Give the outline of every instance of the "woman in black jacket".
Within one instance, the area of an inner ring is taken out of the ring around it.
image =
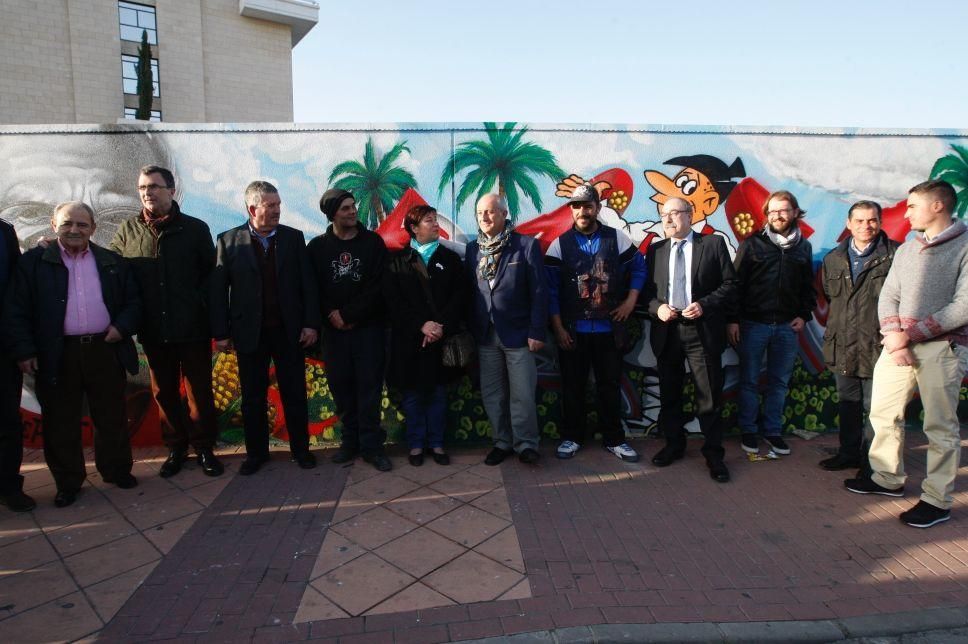
[[[412,207],[405,216],[403,225],[411,237],[410,246],[391,255],[383,282],[386,307],[391,326],[390,361],[387,382],[402,392],[410,464],[417,466],[422,465],[424,450],[429,448],[436,463],[449,464],[449,458],[443,449],[447,402],[445,383],[458,375],[456,370],[442,366],[442,340],[459,330],[464,294],[462,263],[458,254],[439,244],[439,229],[436,210],[428,205]]]

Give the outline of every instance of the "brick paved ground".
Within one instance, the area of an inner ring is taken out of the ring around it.
[[[724,486],[709,480],[694,442],[687,459],[661,470],[648,463],[659,441],[637,441],[645,456],[640,464],[626,464],[597,448],[584,449],[573,461],[556,461],[548,444],[541,466],[531,469],[511,460],[502,466],[503,479],[532,597],[450,605],[437,608],[293,623],[348,474],[364,464],[341,469],[328,464],[307,473],[281,460],[253,477],[235,477],[198,518],[100,634],[107,640],[177,639],[206,641],[273,640],[320,638],[343,642],[424,642],[447,641],[604,623],[757,622],[836,619],[862,615],[894,614],[921,608],[968,606],[968,477],[960,477],[953,520],[925,531],[902,526],[896,515],[916,501],[926,453],[921,434],[911,433],[907,455],[911,479],[905,499],[854,495],[842,489],[843,474],[823,472],[815,464],[837,441],[832,435],[809,442],[791,439],[793,454],[780,461],[749,463],[741,456],[737,440],[726,445],[734,481]],[[11,517],[0,516],[0,532]],[[465,451],[482,458],[486,450]]]

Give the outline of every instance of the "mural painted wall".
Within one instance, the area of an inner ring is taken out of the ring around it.
[[[857,199],[873,199],[884,205],[884,229],[893,239],[904,240],[910,232],[904,216],[906,189],[930,177],[944,177],[958,189],[957,216],[964,218],[968,209],[968,132],[646,127],[642,126],[548,126],[511,123],[405,124],[308,127],[291,125],[239,126],[122,125],[0,128],[0,216],[15,225],[23,247],[32,247],[47,231],[54,204],[77,198],[92,204],[99,216],[95,241],[107,245],[118,223],[141,209],[135,189],[138,169],[149,162],[170,167],[177,174],[177,199],[184,211],[207,221],[214,235],[244,220],[243,189],[253,179],[265,179],[280,187],[284,223],[304,230],[307,240],[323,232],[327,223],[317,206],[320,194],[332,184],[353,191],[358,200],[361,220],[383,236],[391,248],[407,243],[401,217],[412,204],[426,202],[438,207],[449,243],[458,250],[476,234],[474,207],[478,195],[497,190],[506,193],[517,230],[538,238],[544,249],[572,223],[566,200],[576,185],[589,180],[599,189],[603,199],[602,221],[626,231],[643,251],[663,235],[657,209],[668,197],[682,197],[694,204],[694,230],[724,236],[731,250],[765,224],[759,208],[770,190],[791,189],[807,212],[803,229],[813,246],[815,267],[843,235],[847,209]],[[800,341],[800,352],[785,413],[787,429],[822,431],[836,428],[836,391],[820,355],[827,305],[822,299]],[[622,392],[626,427],[634,436],[651,430],[658,414],[656,363],[648,344],[649,325],[641,315],[628,323],[636,345],[626,356]],[[483,440],[490,432],[472,373],[450,392],[450,442]],[[232,353],[214,355],[212,375],[224,441],[241,442],[237,363]],[[339,427],[327,384],[325,365],[310,356],[305,370],[314,444],[338,438]],[[132,439],[138,445],[161,441],[143,362],[140,375],[129,380],[128,404]],[[544,437],[557,438],[560,418],[556,355],[551,347],[538,356],[540,371],[538,414]],[[43,429],[29,381],[23,399],[29,444],[37,444]],[[383,397],[384,422],[393,441],[403,434],[394,391]],[[726,352],[726,417],[735,416],[736,354]],[[271,425],[276,439],[287,439],[275,385],[269,390]]]

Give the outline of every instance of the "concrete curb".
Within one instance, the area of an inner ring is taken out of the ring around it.
[[[506,642],[517,644],[605,644],[637,642],[677,643],[682,642],[765,643],[827,643],[859,638],[888,637],[914,633],[968,627],[968,607],[930,609],[890,614],[865,616],[835,620],[707,623],[617,624],[596,625],[547,630],[474,640],[462,640],[463,644],[494,644]]]

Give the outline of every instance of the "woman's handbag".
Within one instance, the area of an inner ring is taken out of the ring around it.
[[[441,340],[442,363],[444,367],[461,368],[468,367],[473,359],[476,346],[473,335],[462,326],[457,332],[446,337]],[[440,317],[437,310],[429,285],[429,274],[419,258],[415,258],[414,267],[434,317]]]

